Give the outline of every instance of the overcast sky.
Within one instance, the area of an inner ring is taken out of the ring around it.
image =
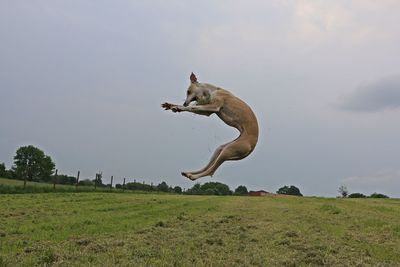
[[[183,103],[191,71],[195,72],[200,82],[211,83],[229,90],[249,104],[257,115],[260,127],[260,139],[255,151],[245,160],[224,163],[212,178],[201,178],[198,182],[217,181],[229,184],[232,189],[242,184],[253,190],[262,189],[273,192],[283,185],[297,185],[305,195],[336,196],[340,185],[345,184],[350,192],[372,193],[379,192],[400,198],[400,0],[321,1],[93,1],[6,1],[0,1],[0,160],[11,168],[16,148],[33,143],[52,157],[61,173],[73,175],[80,169],[83,178],[93,178],[96,171],[102,171],[105,183],[112,174],[119,183],[124,177],[156,183],[163,181],[186,188],[194,184],[180,175],[181,171],[197,170],[206,164],[216,147],[235,138],[238,131],[227,126],[214,115],[210,117],[198,116],[186,113],[175,114],[160,109],[161,102]]]

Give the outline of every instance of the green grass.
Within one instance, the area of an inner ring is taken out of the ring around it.
[[[109,188],[101,187],[94,188],[94,186],[81,186],[83,185],[78,186],[78,190],[74,185],[70,185],[56,184],[55,190],[52,183],[47,183],[27,181],[25,189],[23,186],[24,181],[22,180],[0,178],[0,194],[9,194],[32,193],[39,193],[62,192],[85,192],[100,191],[109,192],[110,190]],[[121,191],[114,188],[112,190],[116,192]]]
[[[22,188],[24,181],[22,180],[10,179],[4,178],[0,178],[0,185],[17,186],[21,186]],[[30,187],[41,188],[53,188],[53,184],[40,182],[27,181],[26,184],[26,185]],[[71,189],[75,189],[75,186],[71,185],[67,185],[57,184],[56,187]]]
[[[392,199],[351,199],[244,197],[190,196],[177,195],[93,193],[60,193],[0,195],[0,266],[321,266],[400,266],[400,201]]]

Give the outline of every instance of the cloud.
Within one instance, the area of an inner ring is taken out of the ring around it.
[[[226,181],[235,186],[242,184],[269,190],[293,181],[312,194],[336,194],[336,185],[342,178],[362,173],[368,168],[395,167],[400,145],[398,141],[399,124],[396,116],[369,116],[367,123],[353,128],[355,118],[348,113],[326,112],[324,104],[340,93],[335,90],[369,77],[398,72],[399,53],[395,53],[400,42],[399,16],[400,0],[283,1],[279,0],[265,1],[223,1],[107,1],[43,1],[0,1],[0,34],[3,38],[0,47],[0,122],[1,126],[0,159],[10,165],[16,148],[21,144],[32,143],[46,150],[56,161],[59,171],[76,172],[78,167],[84,177],[100,170],[104,172],[104,177],[113,175],[119,183],[123,177],[143,177],[148,182],[165,182],[186,187],[193,185],[180,176],[180,170],[196,169],[206,163],[217,146],[236,137],[236,131],[222,123],[215,115],[209,118],[187,114],[165,113],[158,105],[164,101],[183,102],[190,72],[195,70],[201,81],[213,83],[231,90],[246,101],[256,112],[260,127],[260,138],[256,150],[249,159],[239,162],[226,163],[211,180]],[[353,184],[369,181],[366,177],[352,177]],[[351,102],[350,97],[345,99],[348,111]],[[317,167],[309,162],[319,162]]]
[[[396,181],[400,181],[400,171],[398,170],[382,170],[375,173],[369,175],[359,176],[354,176],[348,177],[343,180],[344,183],[348,184],[364,186],[375,186],[383,184],[384,185],[389,185],[394,182]]]
[[[342,110],[358,112],[373,112],[380,111],[388,109],[393,109],[400,108],[400,75],[383,78],[370,84],[362,85],[351,94],[347,96],[343,97],[341,103],[337,106]]]

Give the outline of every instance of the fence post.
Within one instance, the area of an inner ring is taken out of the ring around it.
[[[112,188],[113,180],[113,176],[111,176],[110,190],[111,192]]]
[[[96,173],[94,185],[94,188],[96,191],[97,185],[98,174]]]
[[[78,186],[80,174],[80,171],[78,171],[76,181],[76,192],[78,190]]]
[[[53,182],[53,190],[55,190],[57,179],[58,169],[56,169],[55,172],[55,174]]]
[[[23,189],[25,190],[27,181],[27,178],[25,174],[24,179]]]
[[[124,178],[123,184],[122,188],[124,193],[125,187],[125,182],[126,178]]]

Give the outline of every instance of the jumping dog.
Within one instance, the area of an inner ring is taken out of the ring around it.
[[[165,103],[161,105],[165,110],[171,110],[173,113],[186,111],[201,115],[209,116],[214,113],[223,121],[228,125],[239,130],[240,134],[236,139],[226,144],[219,146],[214,153],[209,162],[205,167],[197,171],[187,172],[180,173],[189,179],[194,180],[206,176],[212,176],[217,169],[224,161],[233,160],[239,160],[248,156],[254,149],[257,143],[259,131],[256,116],[248,105],[243,101],[228,91],[210,84],[198,82],[194,73],[190,74],[190,85],[187,91],[187,96],[183,106],[169,103]],[[195,102],[195,104],[190,103]]]

